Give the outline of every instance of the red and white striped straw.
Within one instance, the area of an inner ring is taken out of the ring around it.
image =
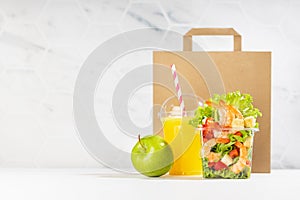
[[[175,64],[172,64],[171,67],[171,69],[173,77],[175,88],[176,88],[177,96],[180,106],[181,110],[183,115],[185,115],[185,107],[184,102],[182,96],[181,88],[179,82],[178,76],[176,70]]]

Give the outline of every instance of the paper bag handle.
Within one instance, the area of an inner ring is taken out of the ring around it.
[[[232,28],[193,28],[190,30],[184,35],[183,40],[183,50],[186,51],[192,51],[192,36],[200,36],[223,35],[232,35],[234,38],[234,51],[241,51],[241,35]]]

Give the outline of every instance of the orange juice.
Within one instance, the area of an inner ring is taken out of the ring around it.
[[[200,154],[201,145],[200,140],[200,132],[195,130],[195,128],[189,124],[189,120],[193,117],[167,117],[162,119],[163,123],[164,139],[170,144],[174,154],[175,161],[169,173],[171,175],[202,175],[202,160]]]

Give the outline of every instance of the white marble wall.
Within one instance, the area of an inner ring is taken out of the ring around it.
[[[300,168],[300,157],[297,150],[300,143],[300,135],[297,127],[300,108],[300,83],[299,79],[300,65],[300,29],[299,25],[300,13],[300,2],[295,0],[190,0],[151,0],[27,0],[0,0],[0,167],[96,167],[101,165],[94,161],[82,147],[75,131],[72,112],[72,97],[75,81],[81,65],[92,50],[104,41],[115,35],[124,31],[145,27],[156,27],[169,29],[183,33],[192,27],[235,27],[243,36],[243,50],[268,51],[273,51],[272,66],[272,168]],[[146,87],[137,92],[133,99],[141,109],[132,107],[130,111],[132,118],[139,125],[145,125],[150,115],[145,116],[143,108],[151,105],[151,87]],[[131,68],[138,65],[151,63],[151,51],[137,53],[119,61],[119,69],[116,65],[115,72],[107,75],[113,77],[121,77]],[[221,50],[231,48],[231,40],[225,37],[204,37],[195,40],[207,50]],[[107,94],[114,89],[107,87]],[[122,141],[118,141],[118,145],[122,145]]]

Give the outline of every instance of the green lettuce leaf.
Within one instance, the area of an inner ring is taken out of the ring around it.
[[[218,104],[220,101],[221,100],[225,101],[227,105],[228,104],[233,106],[236,108],[242,113],[243,117],[247,117],[252,116],[256,119],[258,116],[262,116],[262,113],[258,110],[260,109],[254,108],[253,104],[253,99],[251,95],[249,94],[241,94],[240,91],[235,91],[237,92],[231,92],[227,94],[220,95],[216,94],[210,100],[213,102]]]
[[[194,118],[189,121],[190,124],[195,127],[198,127],[198,125],[201,125],[203,120],[204,119],[208,117],[213,117],[215,115],[216,111],[216,109],[212,107],[205,104],[204,107],[198,107],[194,114]]]
[[[251,95],[249,94],[241,94],[240,91],[236,91],[221,95],[216,94],[210,99],[208,100],[218,105],[221,100],[225,102],[226,104],[231,105],[238,109],[242,114],[244,118],[246,117],[253,116],[256,120],[258,116],[262,116],[262,114],[259,110],[259,109],[254,107],[252,103],[253,103],[253,99]],[[196,109],[194,119],[190,120],[190,124],[196,127],[203,124],[203,119],[207,118],[208,117],[213,117],[217,122],[218,120],[218,114],[217,109],[204,103],[204,106],[201,106]],[[257,122],[255,128],[258,128],[259,124]]]

